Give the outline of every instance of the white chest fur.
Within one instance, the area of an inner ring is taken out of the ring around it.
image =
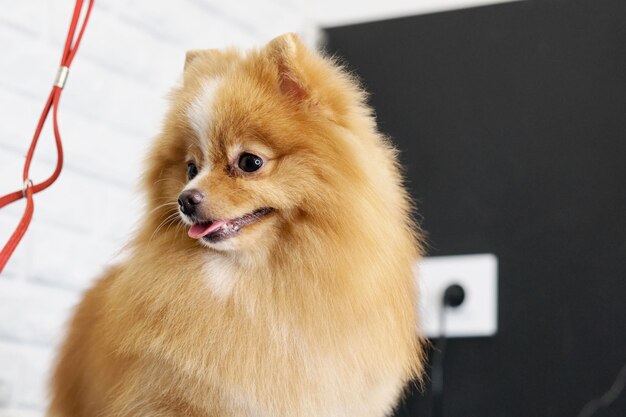
[[[210,290],[220,300],[225,301],[230,297],[237,282],[240,276],[240,270],[232,259],[227,256],[213,255],[208,258],[203,270],[203,275]]]

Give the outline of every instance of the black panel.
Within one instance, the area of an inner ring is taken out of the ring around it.
[[[523,416],[576,417],[585,402],[607,390],[626,358],[626,0],[562,1],[527,1],[328,29],[328,50],[345,58],[345,63],[362,77],[377,111],[381,131],[391,135],[401,150],[409,183],[427,231],[431,255],[493,252],[499,258],[499,334],[492,338],[451,340],[446,357],[446,417],[488,417]],[[398,415],[429,416],[428,383],[425,393],[414,392],[399,409]],[[623,394],[612,406],[597,416],[626,417],[626,399]]]

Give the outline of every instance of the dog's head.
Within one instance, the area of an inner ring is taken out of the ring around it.
[[[285,233],[298,233],[296,224],[329,227],[342,216],[337,210],[350,210],[348,202],[356,196],[371,164],[385,163],[364,157],[363,146],[370,146],[359,138],[361,132],[371,133],[375,128],[357,83],[329,59],[307,49],[294,34],[286,34],[273,40],[263,48],[244,54],[234,50],[205,50],[187,52],[183,85],[173,92],[173,105],[166,119],[163,132],[149,156],[149,170],[144,184],[149,190],[153,233],[167,233],[157,227],[177,217],[186,225],[186,241],[196,240],[205,246],[218,250],[240,250],[269,244]]]

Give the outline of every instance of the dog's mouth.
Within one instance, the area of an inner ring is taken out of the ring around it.
[[[238,234],[244,227],[258,222],[274,210],[266,207],[257,210],[253,212],[234,219],[226,220],[217,220],[198,222],[192,225],[188,232],[189,237],[196,239],[202,239],[214,243],[225,240]]]

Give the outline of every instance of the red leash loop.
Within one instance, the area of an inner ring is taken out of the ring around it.
[[[60,133],[57,118],[58,107],[62,91],[71,65],[80,43],[90,15],[94,0],[88,0],[87,6],[82,24],[75,39],[75,35],[83,5],[83,0],[77,0],[68,32],[58,74],[40,117],[26,157],[23,173],[23,189],[0,197],[0,208],[23,198],[27,201],[24,213],[17,227],[0,253],[0,274],[25,233],[33,216],[34,206],[33,195],[47,188],[54,183],[60,174],[63,163],[63,152]],[[53,127],[57,153],[57,163],[54,172],[45,180],[39,183],[33,183],[29,176],[30,165],[42,130],[51,109],[53,113]]]

